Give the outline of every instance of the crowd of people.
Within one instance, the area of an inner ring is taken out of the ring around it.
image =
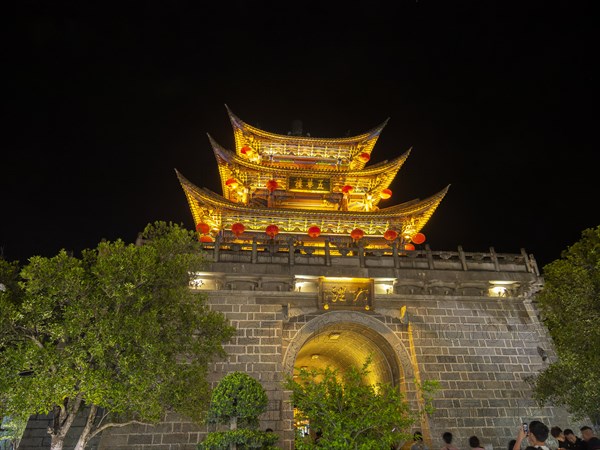
[[[516,438],[511,440],[508,444],[507,450],[600,450],[600,438],[598,438],[590,426],[584,426],[579,429],[581,437],[577,436],[572,429],[562,429],[558,426],[554,426],[550,428],[541,421],[535,420],[519,427]],[[443,432],[442,439],[444,443],[440,450],[459,450],[462,445],[455,446],[453,442],[453,437],[452,432]],[[413,443],[410,450],[429,450],[429,447],[424,443],[421,431],[416,431],[413,435]],[[486,450],[487,446],[482,445],[482,444],[477,436],[471,436],[468,440],[468,448],[471,450]],[[548,445],[550,434],[559,445]]]
[[[580,428],[581,438],[576,435],[572,429],[567,429],[563,430],[557,426],[550,428],[545,424],[540,421],[534,420],[528,424],[524,424],[520,427],[514,443],[508,450],[520,450],[524,448],[527,450],[551,450],[547,443],[550,434],[558,444],[557,449],[574,450],[600,450],[600,440],[595,434],[593,429],[587,425]]]
[[[556,425],[550,428],[541,421],[535,420],[520,426],[515,439],[510,440],[506,450],[600,450],[600,440],[595,434],[593,429],[589,426],[584,426],[579,429],[581,437],[577,436],[572,429],[562,429]],[[460,450],[464,448],[468,450],[491,450],[491,446],[482,444],[477,436],[473,435],[468,438],[468,449],[460,445],[456,446],[453,441],[454,435],[446,430],[441,437],[444,444],[440,450]],[[424,439],[421,431],[414,431],[413,440],[410,450],[430,450]],[[314,443],[319,446],[322,435],[321,431],[317,430],[314,437]],[[551,434],[554,439],[551,444],[547,443]],[[400,447],[392,446],[394,450]]]

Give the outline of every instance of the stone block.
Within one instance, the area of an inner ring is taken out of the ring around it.
[[[181,444],[188,443],[188,434],[186,433],[166,433],[162,435],[162,443],[165,444]]]
[[[130,434],[127,438],[127,443],[128,445],[132,445],[151,444],[153,440],[153,435],[151,434]]]
[[[128,444],[129,434],[122,433],[120,434],[115,434],[112,432],[117,430],[115,429],[111,429],[104,433],[103,432],[102,441],[102,445],[99,447],[109,449],[113,446],[123,446]]]

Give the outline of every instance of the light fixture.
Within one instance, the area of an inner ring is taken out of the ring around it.
[[[495,286],[489,289],[489,295],[492,297],[506,297],[507,295],[507,288],[503,286]]]
[[[508,297],[510,294],[510,289],[514,287],[515,283],[514,281],[500,280],[489,281],[490,285],[488,292],[489,297]]]
[[[332,340],[338,340],[341,334],[338,332],[333,332],[329,334],[329,339]]]
[[[192,288],[199,289],[208,289],[207,284],[204,279],[200,278],[201,277],[197,277],[190,280],[190,285]]]
[[[314,360],[319,359],[320,355],[318,354],[312,354],[311,356],[311,360],[312,359]]]

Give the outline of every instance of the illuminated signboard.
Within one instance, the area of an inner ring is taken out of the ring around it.
[[[362,278],[331,278],[321,277],[319,280],[319,308],[326,310],[371,310],[374,290],[374,283],[372,279]]]
[[[329,178],[315,177],[289,177],[288,182],[288,191],[304,192],[327,193],[331,192],[331,181]]]

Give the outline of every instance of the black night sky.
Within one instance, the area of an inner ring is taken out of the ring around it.
[[[14,3],[4,44],[4,139],[0,167],[0,247],[6,259],[24,262],[33,255],[54,256],[62,247],[77,254],[84,248],[94,248],[101,239],[135,241],[138,232],[155,220],[174,221],[192,229],[194,224],[175,169],[197,185],[220,192],[217,167],[206,133],[228,148],[233,148],[233,135],[225,105],[248,124],[285,135],[296,118],[313,137],[338,137],[360,134],[390,119],[372,153],[371,164],[413,151],[391,186],[394,194],[381,207],[430,196],[450,184],[450,190],[423,231],[432,250],[488,251],[489,246],[502,253],[519,253],[521,248],[535,256],[541,269],[580,237],[582,230],[600,225],[598,202],[598,161],[591,144],[597,145],[592,120],[592,65],[597,58],[591,2],[410,1],[330,2],[241,1],[221,2],[48,2],[27,0]]]

